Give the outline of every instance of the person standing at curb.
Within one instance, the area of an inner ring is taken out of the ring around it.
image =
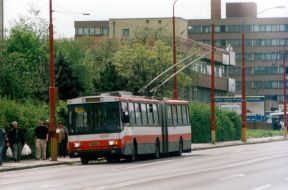
[[[3,150],[6,144],[8,147],[8,140],[6,132],[4,129],[5,128],[0,128],[0,166],[2,166],[3,152]]]
[[[9,146],[11,146],[12,151],[13,155],[13,158],[15,162],[19,162],[20,160],[22,148],[25,143],[25,140],[23,130],[20,128],[18,128],[18,123],[15,121],[13,121],[12,124],[12,128],[9,132],[8,134]]]
[[[41,159],[46,160],[46,151],[48,139],[48,129],[44,124],[41,120],[35,130],[36,146],[36,159],[39,160]]]
[[[61,121],[59,121],[58,124],[58,130],[57,128],[58,136],[59,152],[59,157],[63,157],[65,158],[67,154],[67,150],[68,136],[68,129],[65,127],[63,122]]]

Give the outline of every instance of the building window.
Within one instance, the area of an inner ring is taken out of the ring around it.
[[[259,25],[253,25],[253,31],[255,32],[259,32]]]
[[[227,32],[233,32],[234,33],[241,32],[241,28],[240,25],[228,25],[227,28]]]
[[[262,32],[268,31],[268,29],[264,26],[266,25],[260,25],[259,27],[259,31]],[[268,25],[267,24],[267,26],[268,26]],[[271,29],[270,30],[271,32]]]
[[[84,35],[89,35],[89,28],[84,28]]]
[[[95,28],[95,35],[99,36],[100,34],[101,36],[101,28]]]
[[[285,30],[283,31],[288,32],[288,24],[285,24]]]
[[[77,35],[83,35],[83,28],[79,28],[78,27],[77,32],[78,30]]]
[[[196,33],[201,33],[202,31],[202,26],[189,26],[188,28],[188,32],[191,34]]]
[[[211,32],[211,27],[209,26],[203,26],[203,31],[201,32],[207,33]]]
[[[270,26],[272,27],[271,28],[272,32],[277,32],[277,26],[278,25],[274,24]]]
[[[90,35],[95,35],[95,28],[90,28]]]
[[[109,28],[103,28],[103,36],[108,36],[109,34]]]
[[[285,30],[285,25],[284,24],[280,24],[279,27],[279,32],[284,32]]]
[[[122,29],[122,37],[129,37],[129,29]]]
[[[252,32],[252,25],[245,25],[245,32]]]

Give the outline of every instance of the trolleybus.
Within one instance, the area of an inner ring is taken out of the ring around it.
[[[181,100],[173,100],[165,99],[161,100],[144,98],[145,97],[134,96],[128,92],[114,92],[112,93],[105,93],[93,96],[81,97],[69,100],[68,105],[69,124],[68,125],[69,136],[68,140],[69,152],[70,157],[81,157],[81,164],[88,164],[89,161],[104,157],[109,161],[119,161],[122,157],[134,162],[139,155],[152,154],[158,159],[161,155],[167,156],[172,153],[182,155],[182,152],[191,152],[191,127],[189,123],[188,108],[188,102]]]

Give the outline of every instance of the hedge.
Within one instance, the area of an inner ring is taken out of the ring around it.
[[[191,102],[189,106],[189,110],[190,122],[192,130],[192,143],[207,143],[211,142],[211,116],[210,105],[205,103],[197,102]],[[234,112],[223,111],[216,107],[216,141],[239,140],[241,136],[241,128],[240,117]]]
[[[25,139],[27,143],[31,148],[33,152],[30,157],[35,157],[35,133],[34,135],[35,128],[38,124],[40,120],[44,121],[45,120],[49,120],[49,104],[42,102],[36,102],[32,100],[27,100],[23,102],[19,102],[2,97],[0,100],[0,127],[2,127],[8,132],[12,128],[11,121],[17,121],[19,128],[24,130]],[[61,102],[61,106],[57,107],[56,117],[59,119],[59,107],[64,107],[66,104]]]

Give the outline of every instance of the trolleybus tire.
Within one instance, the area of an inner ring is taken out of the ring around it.
[[[132,152],[130,156],[128,156],[128,161],[132,162],[136,161],[137,157],[137,144],[134,140],[132,147]]]
[[[85,157],[81,157],[80,160],[81,158],[81,162],[83,165],[87,165],[89,163],[89,159]]]
[[[158,139],[157,140],[155,146],[155,156],[154,154],[155,159],[159,159],[160,157],[160,145]]]
[[[177,153],[177,156],[182,156],[183,150],[183,142],[182,137],[179,142],[179,149]]]

